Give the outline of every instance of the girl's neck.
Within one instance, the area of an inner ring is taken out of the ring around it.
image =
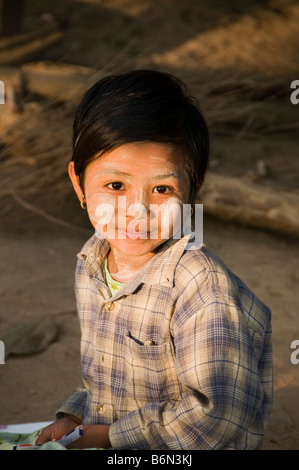
[[[154,253],[148,253],[144,255],[140,256],[127,256],[119,252],[118,250],[111,247],[111,248],[108,254],[108,269],[112,278],[119,282],[126,283],[135,277],[138,272],[154,255]]]

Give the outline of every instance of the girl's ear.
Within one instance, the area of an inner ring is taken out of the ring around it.
[[[83,190],[81,189],[79,177],[80,176],[76,175],[74,167],[74,163],[75,162],[71,161],[68,166],[68,172],[74,189],[80,202],[82,201],[83,195]]]

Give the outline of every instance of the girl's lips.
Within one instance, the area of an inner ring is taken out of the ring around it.
[[[126,237],[127,239],[136,240],[144,240],[149,238],[147,234],[131,233],[126,233]]]
[[[120,238],[124,238],[125,237],[127,239],[134,240],[149,239],[150,237],[148,232],[130,232],[126,230],[118,229],[117,228],[117,233],[123,237]]]

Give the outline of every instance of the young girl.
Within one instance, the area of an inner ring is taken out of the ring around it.
[[[76,272],[76,296],[82,335],[81,345],[83,386],[75,391],[57,412],[57,421],[43,430],[37,443],[55,439],[83,423],[83,436],[72,445],[77,448],[96,447],[119,449],[256,449],[261,447],[265,426],[272,404],[272,368],[270,311],[205,245],[191,242],[192,233],[183,231],[184,209],[188,205],[195,209],[195,196],[203,183],[208,161],[208,131],[195,99],[189,96],[182,83],[170,74],[144,70],[103,78],[87,92],[78,108],[74,123],[73,159],[69,166],[69,175],[82,207],[86,208],[95,233],[79,253]]]

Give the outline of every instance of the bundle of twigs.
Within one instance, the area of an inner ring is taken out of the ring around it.
[[[48,212],[62,205],[70,189],[67,178],[67,166],[71,153],[71,142],[72,120],[63,106],[53,106],[44,101],[41,105],[29,104],[15,124],[2,133],[1,140],[2,149],[0,158],[1,178],[0,196],[3,203],[0,210],[0,217],[1,223],[8,222],[17,212],[16,200],[23,208],[39,209]]]

